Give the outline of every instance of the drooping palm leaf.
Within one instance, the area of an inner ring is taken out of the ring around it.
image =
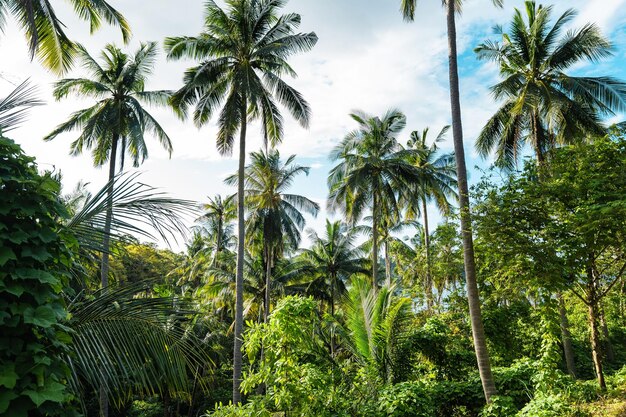
[[[106,212],[108,205],[108,191],[112,189],[112,207],[113,213],[111,225],[110,238],[117,241],[127,235],[134,235],[154,240],[160,237],[165,243],[186,235],[187,229],[183,220],[185,216],[192,216],[197,215],[198,209],[197,203],[188,200],[174,199],[152,187],[138,181],[139,173],[121,174],[115,177],[85,202],[81,210],[75,214],[65,226],[72,234],[76,236],[82,248],[101,252],[110,250],[102,246],[105,233]]]
[[[25,119],[29,111],[32,107],[45,104],[37,97],[38,93],[37,87],[31,85],[28,79],[20,84],[8,95],[0,101],[0,132],[5,133],[18,127]]]
[[[196,378],[197,369],[211,369],[212,365],[207,356],[202,353],[202,343],[184,329],[191,316],[191,307],[187,302],[170,298],[142,298],[138,296],[141,292],[151,290],[151,285],[144,283],[135,283],[118,288],[102,290],[91,296],[81,296],[71,302],[68,309],[71,316],[69,324],[73,334],[72,355],[68,359],[73,376],[72,386],[78,391],[79,398],[84,398],[88,392],[104,387],[110,398],[119,405],[136,395],[168,394],[186,399],[191,391],[190,376]]]

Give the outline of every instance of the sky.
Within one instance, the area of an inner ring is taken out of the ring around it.
[[[418,0],[416,20],[411,23],[404,22],[399,11],[400,0],[290,0],[284,11],[302,14],[301,32],[314,31],[320,39],[312,51],[294,56],[290,61],[299,77],[289,81],[308,101],[312,109],[312,121],[308,131],[302,128],[285,113],[285,138],[278,148],[284,157],[297,153],[297,164],[312,167],[309,176],[298,178],[291,191],[305,196],[319,203],[322,209],[316,219],[308,217],[307,226],[321,232],[326,218],[338,217],[326,211],[327,175],[334,163],[328,159],[329,152],[355,126],[347,114],[356,109],[378,116],[390,108],[398,108],[407,115],[407,127],[399,139],[404,143],[412,131],[428,127],[437,132],[450,121],[445,14],[439,0]],[[4,33],[0,35],[0,98],[28,77],[38,87],[40,96],[48,104],[32,110],[27,123],[9,135],[36,159],[41,169],[61,170],[65,189],[69,191],[81,179],[94,191],[106,182],[108,169],[94,167],[89,153],[76,157],[68,156],[69,146],[79,133],[64,134],[47,143],[41,139],[75,111],[93,104],[88,100],[70,98],[56,103],[51,95],[52,83],[58,78],[29,57],[27,43],[14,21],[9,20]],[[237,161],[232,157],[220,156],[215,147],[216,128],[213,121],[199,130],[190,121],[182,122],[169,109],[149,108],[173,140],[174,152],[170,157],[153,138],[147,138],[149,157],[139,169],[142,180],[174,197],[203,202],[209,195],[234,193],[234,189],[223,184],[223,179],[236,171]],[[499,79],[494,64],[477,61],[472,49],[491,35],[495,24],[507,25],[515,8],[524,6],[521,0],[505,0],[504,9],[497,9],[487,0],[465,0],[463,14],[457,20],[461,100],[467,162],[471,182],[480,179],[480,171],[492,163],[477,156],[473,146],[475,137],[497,107],[488,89]],[[110,0],[111,4],[127,18],[133,31],[131,42],[123,48],[134,53],[141,41],[157,41],[161,47],[166,36],[197,35],[202,30],[204,1],[200,0]],[[626,80],[626,0],[552,0],[555,17],[571,7],[579,11],[572,28],[594,21],[615,45],[614,57],[595,64],[579,64],[572,71],[585,75],[610,75]],[[96,57],[107,43],[123,44],[119,30],[106,25],[90,36],[88,24],[76,18],[67,3],[54,0],[53,5],[66,26],[71,39],[81,43]],[[167,61],[162,51],[145,89],[179,89],[183,72],[193,61]],[[248,130],[248,151],[261,148],[260,126],[252,125]],[[78,64],[66,77],[85,76]],[[442,147],[444,151],[452,149],[451,133]],[[432,206],[429,211],[436,222],[439,218]],[[183,247],[179,242],[172,249],[179,250]]]

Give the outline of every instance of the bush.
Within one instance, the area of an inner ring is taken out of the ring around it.
[[[498,396],[493,398],[491,402],[485,406],[479,415],[481,417],[509,417],[515,414],[518,410],[515,406],[513,399],[511,397],[503,396]]]
[[[57,220],[65,212],[58,200],[59,184],[48,176],[39,176],[33,158],[26,157],[20,147],[10,140],[0,136],[0,415],[17,416],[48,416],[71,415],[74,411],[65,404],[72,398],[66,387],[70,376],[66,361],[68,353],[67,345],[72,341],[64,324],[67,319],[67,313],[61,291],[68,285],[71,254],[57,234]]]
[[[431,393],[423,383],[415,382],[406,382],[392,385],[383,390],[379,399],[379,409],[381,416],[398,417],[430,417],[434,415],[435,409],[431,397]]]
[[[564,395],[558,394],[556,395],[542,395],[535,398],[528,403],[517,415],[517,417],[587,417],[589,415],[579,410],[565,399]]]

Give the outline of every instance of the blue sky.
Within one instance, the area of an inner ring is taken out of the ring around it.
[[[403,142],[411,132],[428,126],[437,131],[449,121],[445,17],[439,0],[420,0],[415,23],[404,23],[399,12],[399,0],[291,0],[285,9],[302,14],[301,31],[315,31],[320,39],[313,51],[295,57],[291,63],[300,76],[291,82],[311,104],[313,117],[310,129],[305,131],[287,117],[285,141],[279,148],[282,154],[298,154],[298,163],[312,167],[310,175],[295,182],[293,190],[317,201],[324,207],[327,194],[326,175],[331,166],[326,155],[353,126],[348,114],[353,108],[379,115],[391,106],[406,112],[408,122]],[[0,97],[26,78],[31,78],[49,105],[32,110],[30,122],[10,134],[30,154],[35,156],[42,169],[62,169],[67,190],[82,179],[96,188],[106,182],[107,170],[93,167],[88,154],[78,157],[68,157],[69,144],[78,134],[63,135],[46,144],[40,139],[74,111],[90,103],[76,98],[54,103],[50,93],[54,76],[29,59],[26,42],[11,21],[0,39],[0,54],[5,58],[0,66]],[[140,168],[144,182],[162,189],[173,196],[201,201],[211,194],[234,192],[223,184],[222,179],[236,170],[236,160],[219,156],[215,148],[215,125],[211,123],[198,131],[190,122],[182,123],[168,110],[154,108],[153,112],[173,140],[175,149],[171,159],[152,139],[148,141],[150,157]],[[458,22],[463,121],[470,177],[476,181],[480,175],[473,166],[487,167],[491,163],[477,157],[473,149],[473,141],[482,126],[498,105],[490,97],[488,87],[497,80],[497,70],[493,65],[476,61],[472,49],[489,35],[494,24],[507,24],[514,9],[523,5],[522,0],[506,0],[504,10],[495,9],[488,0],[466,0],[463,13]],[[134,36],[127,48],[132,52],[141,41],[162,41],[166,36],[195,35],[201,30],[203,7],[202,0],[170,0],[134,1],[111,0],[113,4],[126,16],[132,27]],[[580,12],[572,26],[596,22],[616,46],[615,57],[598,64],[579,65],[574,71],[579,74],[610,75],[626,79],[626,0],[553,0],[554,14],[559,14],[571,6]],[[54,1],[72,39],[82,42],[95,56],[106,43],[122,44],[119,31],[106,26],[91,37],[86,23],[77,20],[64,2]],[[180,86],[183,72],[192,62],[168,62],[161,55],[152,78],[148,81],[147,89],[175,89]],[[258,149],[261,143],[258,125],[249,130],[248,150]],[[320,230],[327,215],[323,210],[317,219],[309,219],[308,226]],[[76,67],[68,76],[81,76],[80,68]],[[452,148],[451,139],[443,145],[448,150]]]

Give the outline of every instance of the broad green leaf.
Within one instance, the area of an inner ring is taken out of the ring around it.
[[[17,258],[15,254],[11,248],[6,247],[2,246],[4,247],[0,247],[0,266],[2,266],[6,264],[9,260],[16,260]]]
[[[49,327],[56,322],[56,315],[54,311],[51,307],[47,306],[40,306],[35,309],[29,308],[24,311],[24,323],[30,324],[34,324],[45,328]]]

